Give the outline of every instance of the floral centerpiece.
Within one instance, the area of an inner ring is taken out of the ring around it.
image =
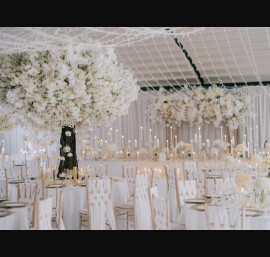
[[[184,149],[185,153],[186,153],[188,158],[191,158],[193,155],[193,148],[191,144],[185,144]]]
[[[243,172],[240,172],[239,174],[238,172],[235,178],[235,181],[238,186],[242,188],[249,184],[251,181],[251,177],[250,175]]]
[[[213,146],[219,146],[222,150],[226,151],[230,145],[230,144],[221,140],[215,140],[213,144],[215,145]]]
[[[239,157],[242,158],[244,158],[244,153],[248,151],[248,148],[243,144],[238,144],[235,148],[235,150],[238,154],[239,152]]]
[[[235,160],[232,156],[228,155],[225,155],[223,158],[223,160],[225,164],[225,165],[227,168],[230,167],[231,164],[235,162]]]
[[[160,148],[158,147],[153,147],[152,150],[153,155],[155,160],[157,160],[159,155]]]
[[[269,192],[270,188],[270,179],[267,177],[259,177],[255,180],[254,184],[254,188],[261,193],[260,194],[259,202],[262,203],[265,201],[265,195]]]

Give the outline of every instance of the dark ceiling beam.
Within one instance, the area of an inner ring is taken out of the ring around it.
[[[265,81],[261,82],[246,82],[248,83],[240,82],[236,83],[232,83],[214,84],[220,87],[225,87],[230,89],[231,88],[247,86],[262,86],[260,85],[266,86],[266,85],[270,86],[270,81]],[[161,87],[159,86],[155,86],[153,87],[141,87],[141,90],[144,91],[159,91]],[[175,89],[180,89],[185,86],[184,85],[182,86],[177,85],[173,86],[163,86],[162,88],[166,90]],[[195,85],[190,85],[190,87],[197,87],[201,86],[207,88],[213,86],[213,84],[206,84],[202,85],[198,84],[193,84]]]

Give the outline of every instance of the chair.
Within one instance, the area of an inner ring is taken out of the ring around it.
[[[108,175],[108,165],[104,166],[103,165],[101,166],[95,166],[94,169],[94,174],[98,176],[105,177],[109,176]]]
[[[52,197],[49,198],[44,200],[39,200],[37,204],[37,230],[52,230],[51,221],[52,223]]]
[[[169,200],[170,210],[170,219],[175,223],[177,222],[178,216],[180,212],[180,209],[178,203],[178,199],[177,201],[178,196],[176,188],[179,185],[175,182],[178,181],[177,173],[176,169],[169,169],[166,165],[165,167],[165,171],[167,183],[167,187],[168,191],[167,192],[167,196]]]
[[[179,181],[175,183],[178,184],[176,187],[178,194],[177,192],[177,197],[178,207],[180,211],[179,210],[179,214],[181,210],[183,205],[185,204],[185,200],[188,199],[196,198],[197,196],[197,184],[196,180],[190,180],[186,181]]]
[[[5,179],[1,179],[0,182],[0,199],[4,199],[8,200],[8,180],[6,170],[5,173]]]
[[[56,209],[52,211],[52,221],[53,225],[52,228],[58,230],[64,230],[63,217],[63,192],[58,189],[60,188],[57,188],[56,191]],[[54,225],[55,223],[55,227]]]
[[[186,179],[189,180],[196,180],[197,192],[197,197],[201,197],[206,194],[206,186],[205,181],[206,183],[206,173],[201,171],[188,171],[187,169],[186,174]]]
[[[129,197],[134,197],[134,189],[135,181],[135,177],[139,169],[137,168],[139,167],[128,167],[122,166],[122,179],[123,177],[126,181],[128,185],[129,191]]]
[[[245,218],[245,208],[234,205],[228,206],[220,205],[222,206],[215,205],[211,205],[205,204],[205,212],[207,225],[207,229],[210,230],[244,230]]]
[[[152,225],[154,230],[184,230],[183,226],[176,224],[171,223],[170,218],[170,212],[169,203],[168,199],[163,198],[159,197],[157,185],[153,187],[149,188],[149,195],[151,211]]]
[[[129,185],[132,185],[134,197],[126,203],[117,205],[115,207],[115,215],[119,221],[121,219],[126,221],[127,229],[129,229],[129,223],[130,221],[134,222],[134,229],[149,229],[149,220],[151,224],[151,214],[149,199],[148,190],[150,186],[152,180],[153,172],[146,172],[140,173],[136,167],[136,173],[134,173],[135,169],[132,169],[132,173],[127,172],[129,181]],[[146,218],[146,224],[142,223],[143,217],[140,213],[144,213],[144,208],[146,211],[145,215],[150,218],[150,219]],[[118,217],[126,214],[126,218],[120,218]],[[134,184],[131,183],[134,179]],[[130,169],[126,171],[131,171]],[[152,224],[151,225],[152,228]]]
[[[99,179],[87,180],[87,184],[86,188],[87,194],[87,208],[79,212],[80,218],[79,222],[80,228],[79,226],[80,231],[84,226],[89,230],[105,230],[107,225],[109,229],[116,230],[115,218],[112,204],[111,200],[112,180],[107,178]]]
[[[198,163],[194,161],[190,162],[183,162],[184,176],[185,179],[188,179],[188,173],[193,172],[198,172]]]
[[[149,176],[151,176],[151,173],[147,172],[142,174],[137,174],[135,180],[134,202],[134,228],[137,230],[151,230],[153,229],[152,225],[151,214],[151,209],[150,205],[148,189],[149,189]]]
[[[28,219],[30,224],[30,227],[35,228],[36,226],[36,221],[37,205],[39,188],[39,184],[35,184],[23,183],[22,184],[18,183],[17,190],[18,188],[17,198],[18,202],[22,202],[26,204],[27,206]]]

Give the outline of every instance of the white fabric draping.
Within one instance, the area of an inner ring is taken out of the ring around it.
[[[118,150],[122,149],[122,135],[124,135],[123,141],[125,146],[128,146],[128,140],[131,140],[131,146],[135,146],[135,139],[137,139],[138,145],[139,148],[146,145],[144,143],[149,143],[150,129],[151,128],[152,141],[154,146],[154,137],[160,141],[160,148],[166,147],[166,139],[170,140],[169,135],[166,131],[166,128],[161,127],[159,123],[153,123],[149,118],[147,111],[148,107],[151,102],[151,95],[139,94],[138,100],[132,103],[129,108],[128,114],[118,119],[109,127],[102,126],[98,128],[94,126],[94,131],[90,133],[90,146],[98,146],[98,143],[94,141],[94,137],[96,136],[102,139],[104,144],[106,139],[109,143],[111,140],[118,144]],[[247,136],[247,142],[258,141],[260,148],[267,139],[270,143],[270,138],[268,124],[270,121],[270,103],[269,99],[270,95],[270,87],[266,86],[249,86],[238,89],[251,96],[252,102],[252,109],[256,116],[255,118],[250,117],[246,117],[247,126],[239,129],[239,140],[242,144],[245,133]],[[0,139],[5,139],[5,145],[6,153],[10,154],[15,153],[19,153],[21,149],[27,145],[21,137],[25,134],[24,129],[17,128],[8,133],[0,133]],[[205,125],[201,127],[200,135],[204,144],[208,138],[212,147],[214,139],[221,139],[221,127],[216,128],[212,125]],[[191,142],[189,141],[194,138],[195,133],[198,133],[198,126],[195,125],[191,128],[188,123],[183,123],[177,131],[177,141]],[[109,134],[110,132],[110,128],[112,128],[112,139]],[[142,134],[142,142],[141,139],[141,127],[143,127]]]

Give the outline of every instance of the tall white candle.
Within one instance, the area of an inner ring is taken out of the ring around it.
[[[221,141],[223,141],[223,127],[221,125]]]
[[[143,142],[143,127],[141,125],[140,130],[140,141]]]
[[[169,146],[169,140],[166,140],[167,150],[168,152]]]
[[[152,147],[152,129],[148,130],[150,131],[149,135],[150,139],[149,137],[150,146],[150,150]]]
[[[110,128],[110,143],[112,143],[112,128]]]
[[[159,139],[157,139],[157,146],[159,149],[160,146]]]
[[[248,141],[248,159],[250,156],[250,143]]]
[[[137,148],[137,139],[135,139],[135,143],[134,144],[135,148]]]
[[[194,137],[194,142],[197,143],[198,142],[198,138],[196,133]]]
[[[124,135],[122,135],[122,149],[124,149]]]
[[[103,147],[103,140],[101,138],[100,143],[100,147]]]
[[[170,135],[171,143],[172,145],[173,137],[173,133],[172,126],[170,126]]]
[[[154,147],[157,147],[157,143],[156,142],[157,138],[158,137],[154,136]]]
[[[177,139],[178,139],[177,135],[175,135],[175,148],[178,142]]]
[[[209,155],[210,151],[209,153],[210,147],[210,141],[211,140],[207,139],[207,152]]]
[[[199,138],[201,134],[200,135],[200,130],[201,128],[199,126]]]
[[[244,136],[244,143],[245,147],[247,144],[246,137],[247,139],[246,133]]]
[[[128,145],[130,149],[131,146],[131,140],[128,140]]]
[[[253,138],[252,131],[252,127],[250,127],[250,142],[252,142]]]
[[[115,130],[116,134],[115,137],[116,135],[116,144],[118,148],[118,129],[117,129]]]
[[[225,143],[227,143],[227,136],[225,134]]]

